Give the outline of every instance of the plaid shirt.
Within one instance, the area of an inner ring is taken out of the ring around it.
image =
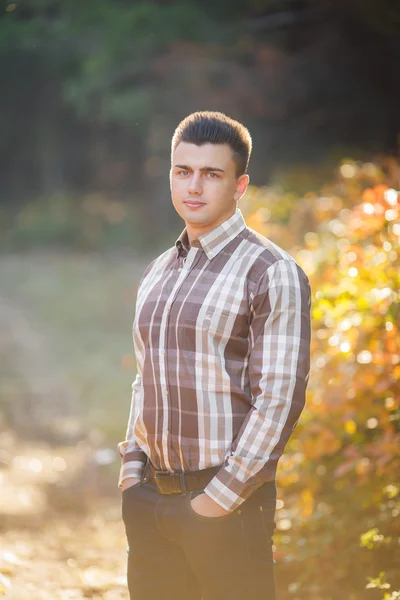
[[[158,469],[174,472],[197,470],[220,465],[220,469],[203,490],[226,511],[232,511],[243,502],[264,482],[275,478],[278,461],[304,407],[310,364],[310,322],[311,292],[308,278],[294,258],[270,240],[247,226],[241,211],[237,207],[235,214],[208,233],[201,235],[189,245],[186,227],[173,246],[152,261],[144,272],[139,285],[133,328],[133,340],[137,363],[137,374],[132,386],[132,397],[126,439],[118,444],[122,462],[118,486],[128,477],[140,477],[147,458]]]

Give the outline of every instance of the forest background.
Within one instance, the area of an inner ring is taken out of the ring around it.
[[[219,110],[243,122],[251,130],[254,148],[249,170],[251,185],[239,204],[247,223],[291,253],[309,275],[312,289],[312,361],[306,408],[280,462],[274,547],[279,600],[400,599],[399,451],[400,347],[400,164],[399,157],[400,113],[400,8],[388,1],[272,0],[225,1],[23,0],[4,3],[0,17],[0,64],[2,75],[0,102],[0,485],[0,595],[15,600],[93,597],[109,600],[126,598],[125,543],[119,504],[117,442],[124,439],[132,383],[136,370],[131,331],[138,280],[149,261],[175,241],[184,226],[171,204],[168,181],[170,140],[178,121],[194,110]]]

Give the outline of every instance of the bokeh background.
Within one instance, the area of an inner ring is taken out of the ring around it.
[[[278,498],[274,544],[279,600],[394,600],[400,597],[399,447],[400,351],[400,108],[400,6],[388,0],[215,0],[159,1],[97,0],[22,0],[2,3],[0,18],[0,125],[0,599],[126,599],[126,545],[120,511],[118,442],[125,438],[132,382],[137,372],[131,334],[138,281],[148,262],[175,242],[184,225],[171,204],[168,181],[170,141],[177,123],[194,110],[219,110],[243,122],[252,132],[254,148],[249,170],[252,185],[239,203],[248,225],[289,251],[309,274],[312,290],[312,364],[305,409],[278,468]]]

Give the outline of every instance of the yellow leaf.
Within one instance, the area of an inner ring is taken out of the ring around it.
[[[347,433],[351,435],[354,434],[357,428],[356,423],[352,420],[346,420],[345,425],[345,429]]]
[[[313,496],[310,490],[308,489],[304,489],[301,494],[302,506],[303,513],[305,516],[309,516],[312,514],[314,505],[314,501]]]

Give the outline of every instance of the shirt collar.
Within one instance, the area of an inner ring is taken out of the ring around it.
[[[210,259],[215,256],[233,239],[247,226],[241,211],[238,207],[235,213],[225,221],[212,230],[200,236],[192,242],[192,247],[202,248],[206,254],[208,259]],[[186,226],[175,243],[177,251],[177,256],[190,250],[190,246]]]

